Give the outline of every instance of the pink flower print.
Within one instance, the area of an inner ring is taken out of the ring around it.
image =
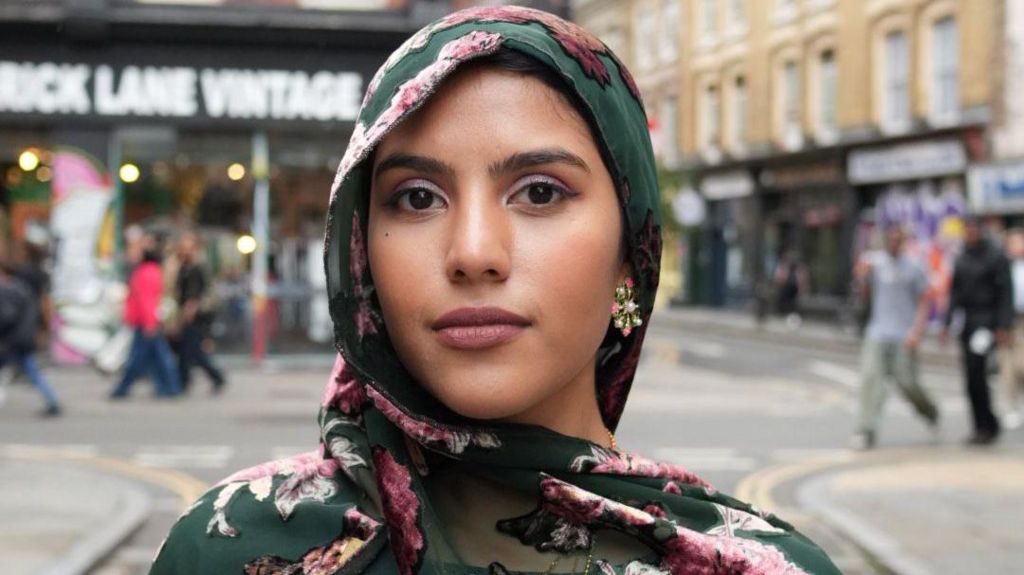
[[[662,491],[666,493],[677,495],[682,495],[682,491],[678,484],[673,481],[667,481],[663,487]]]
[[[398,463],[387,450],[378,447],[373,450],[373,457],[376,468],[383,509],[390,535],[392,549],[401,575],[412,575],[416,570],[424,544],[424,537],[417,524],[420,502],[411,486],[412,479],[408,468]]]
[[[778,549],[753,540],[736,537],[714,536],[702,534],[682,527],[677,527],[675,537],[665,542],[662,563],[662,568],[668,568],[672,575],[708,575],[731,574],[758,575],[807,575],[805,571],[788,561]]]
[[[348,367],[341,355],[337,354],[331,374],[321,399],[321,407],[335,407],[345,415],[355,415],[361,412],[363,406],[367,400],[364,390]]]
[[[309,465],[298,469],[284,481],[280,484],[274,495],[274,503],[283,521],[289,519],[298,504],[308,501],[324,502],[335,495],[337,488],[337,484],[331,477],[337,469],[337,464],[330,460],[322,460],[314,465]]]
[[[227,516],[227,509],[236,494],[247,483],[240,481],[236,481],[225,484],[220,490],[213,504],[214,513],[208,523],[206,531],[209,536],[216,531],[219,535],[227,537],[235,537],[239,535],[239,531],[228,523]]]
[[[636,455],[613,451],[593,444],[591,448],[591,454],[579,456],[574,460],[570,467],[573,472],[586,473],[671,479],[689,485],[708,487],[708,483],[696,475],[679,466],[659,462]]]
[[[380,522],[352,507],[345,511],[344,517],[345,533],[359,538],[365,541],[374,536],[376,532],[380,527]]]
[[[313,461],[319,461],[319,456],[314,452],[309,452],[265,463],[245,469],[235,473],[221,481],[217,485],[225,485],[232,482],[241,481],[250,481],[273,475],[294,473],[295,469],[307,466]]]
[[[386,418],[398,427],[407,435],[421,444],[436,449],[443,446],[451,455],[458,455],[464,452],[465,448],[470,445],[486,448],[499,448],[502,442],[493,434],[480,431],[459,431],[441,428],[410,416],[374,388],[368,386],[367,394],[370,399]]]

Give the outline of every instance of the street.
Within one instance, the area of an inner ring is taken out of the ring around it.
[[[827,512],[841,513],[841,506],[812,511],[804,505],[832,487],[803,480],[837,470],[870,468],[875,475],[857,481],[914,491],[932,473],[929,463],[964,456],[983,458],[994,475],[1008,464],[1017,472],[1024,458],[1024,434],[1010,431],[991,452],[963,449],[959,444],[968,433],[968,416],[958,373],[951,362],[923,367],[924,382],[936,394],[942,413],[941,435],[935,439],[899,397],[890,396],[878,450],[863,455],[847,449],[856,411],[857,359],[854,349],[812,349],[765,334],[688,329],[655,320],[617,438],[624,449],[680,464],[702,475],[720,489],[777,512],[821,544],[845,573],[889,573],[893,567],[836,529]],[[0,415],[0,460],[64,461],[71,470],[84,466],[117,476],[144,489],[150,500],[146,522],[93,572],[105,575],[144,573],[164,534],[189,499],[234,470],[317,446],[316,410],[332,355],[326,354],[261,369],[235,368],[223,396],[211,397],[207,382],[199,377],[186,400],[154,400],[149,382],[139,382],[129,400],[112,403],[105,398],[113,383],[86,369],[52,369],[48,372],[67,406],[67,416],[46,422],[36,418],[39,399],[27,385],[12,385]],[[874,464],[901,464],[922,458],[924,468],[893,474]],[[1020,536],[1003,544],[1010,551],[1006,561],[1021,559]],[[1019,487],[1008,496],[1020,502]]]

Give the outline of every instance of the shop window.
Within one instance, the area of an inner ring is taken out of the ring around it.
[[[951,16],[936,21],[932,27],[932,63],[930,95],[931,118],[935,122],[947,122],[955,120],[958,111],[959,97],[959,36],[956,20]]]
[[[893,31],[886,35],[884,41],[884,55],[883,116],[883,127],[888,131],[901,131],[909,128],[909,47],[906,33],[902,31]]]
[[[717,86],[713,85],[709,85],[704,88],[702,98],[702,113],[701,124],[703,128],[701,140],[702,148],[706,151],[712,151],[718,149],[720,118],[719,95]]]
[[[708,41],[713,41],[717,31],[717,22],[718,18],[717,9],[717,0],[701,0],[699,5],[700,15],[700,28],[702,37]]]
[[[798,149],[802,144],[800,93],[800,71],[796,60],[787,60],[783,65],[781,72],[780,92],[781,100],[781,119],[780,123],[782,144],[787,149]]]

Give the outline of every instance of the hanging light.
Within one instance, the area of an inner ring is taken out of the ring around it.
[[[245,177],[246,171],[245,167],[240,163],[232,163],[227,169],[227,174],[230,179],[234,181],[238,181]]]
[[[119,175],[121,180],[126,183],[135,183],[139,178],[141,173],[138,167],[131,163],[124,163],[119,170]]]
[[[27,149],[20,154],[18,161],[18,165],[23,171],[28,172],[35,170],[39,166],[40,162],[39,156],[34,149]]]
[[[40,166],[36,172],[36,176],[39,182],[49,182],[52,178],[52,169],[46,166]]]
[[[248,234],[243,234],[237,238],[236,246],[239,252],[244,255],[250,255],[256,251],[257,245],[256,239],[252,236]]]

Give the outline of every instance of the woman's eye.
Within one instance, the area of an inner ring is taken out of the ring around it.
[[[524,204],[530,206],[544,206],[559,202],[564,199],[567,194],[562,188],[554,184],[546,182],[532,182],[524,186],[512,196],[510,203],[517,204]]]
[[[399,208],[411,211],[424,211],[444,208],[444,200],[436,193],[430,190],[422,188],[416,188],[405,191],[398,197],[396,203]]]

